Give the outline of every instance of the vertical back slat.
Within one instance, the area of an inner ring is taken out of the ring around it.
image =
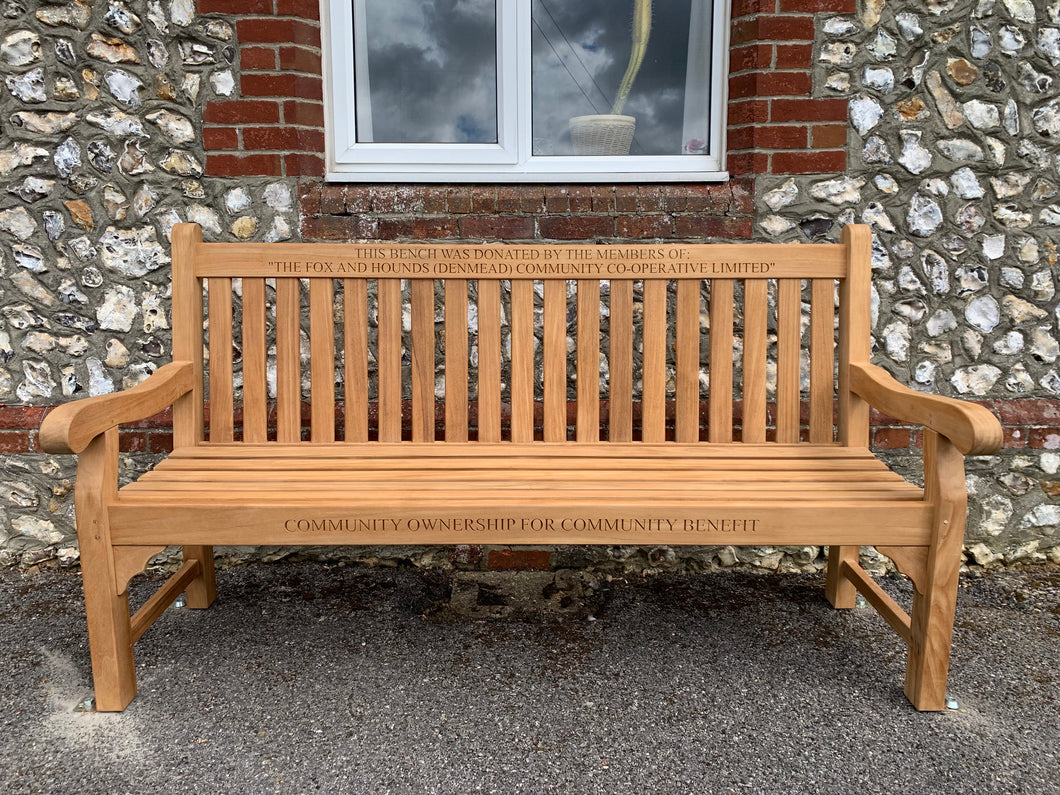
[[[750,279],[744,281],[744,328],[742,442],[759,443],[766,441],[766,353],[768,296],[766,279]]]
[[[544,349],[543,354],[544,438],[545,442],[565,442],[567,435],[566,415],[567,349],[566,324],[566,282],[559,280],[545,280],[544,285]]]
[[[511,288],[511,441],[516,442],[529,442],[533,440],[534,375],[533,282],[529,280],[512,280]]]
[[[676,396],[675,440],[679,442],[693,442],[699,440],[699,374],[700,352],[699,324],[700,306],[700,280],[684,279],[678,281],[677,291],[675,355],[676,377]]]
[[[301,415],[300,330],[300,281],[294,278],[277,278],[276,290],[277,406],[277,441],[284,443],[293,443],[301,440]]]
[[[599,386],[600,374],[600,283],[596,280],[578,280],[577,285],[577,375],[576,383],[577,403],[576,441],[581,442],[598,442],[600,438],[600,423],[599,419],[600,395]]]
[[[195,248],[202,244],[202,232],[198,224],[175,225],[172,232],[172,292],[173,360],[192,362],[194,374],[191,391],[177,399],[173,407],[174,447],[179,448],[194,445],[203,440],[203,297],[202,280],[194,275]]]
[[[834,349],[834,285],[831,279],[813,279],[811,290],[810,351],[810,405],[809,438],[811,443],[821,444],[833,441]]]
[[[844,228],[841,240],[848,248],[848,275],[840,281],[839,376],[839,440],[846,446],[868,447],[869,404],[850,390],[847,364],[868,362],[870,353],[870,289],[871,267],[871,233],[868,226],[849,225]]]
[[[212,277],[208,282],[208,293],[210,332],[209,340],[210,360],[209,390],[210,398],[210,442],[231,442],[233,438],[233,347],[232,326],[233,322],[232,291],[232,282],[230,278]]]
[[[482,442],[499,442],[501,438],[501,293],[499,280],[479,280],[478,286],[478,439]]]
[[[335,441],[335,342],[334,319],[334,283],[332,279],[318,278],[310,280],[309,296],[310,304],[310,339],[311,441],[315,443],[326,443]]]
[[[733,372],[733,348],[734,284],[733,280],[712,280],[710,290],[709,419],[709,441],[717,443],[728,443],[732,441]]]
[[[609,440],[615,442],[632,442],[633,320],[632,316],[633,280],[612,280],[610,284],[609,323]]]
[[[468,281],[461,279],[446,280],[444,287],[445,320],[445,441],[467,442],[468,436]]]
[[[401,352],[402,348],[402,307],[401,284],[400,279],[379,279],[377,283],[378,303],[378,341],[377,356],[378,360],[379,430],[379,442],[397,442],[401,441],[402,404]]]
[[[267,428],[266,333],[265,278],[243,278],[242,283],[242,361],[243,383],[243,440],[252,443],[262,443],[267,441]]]
[[[801,281],[797,279],[779,279],[778,284],[777,307],[777,391],[776,442],[784,444],[793,444],[799,442],[800,424],[800,362],[801,340]]]
[[[665,442],[665,412],[666,390],[665,376],[667,319],[666,304],[666,281],[658,279],[643,281],[644,304],[643,323],[642,391],[642,441],[647,442]]]
[[[435,405],[434,392],[435,360],[434,281],[427,279],[411,280],[411,300],[412,424],[411,437],[414,442],[434,442]]]
[[[345,279],[343,283],[344,305],[344,402],[345,406],[344,439],[349,442],[367,442],[368,386],[367,279]]]

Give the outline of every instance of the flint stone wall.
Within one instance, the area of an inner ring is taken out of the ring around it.
[[[209,168],[203,121],[205,106],[243,98],[239,17],[200,12],[193,0],[35,2],[0,0],[0,271],[0,564],[77,563],[72,511],[73,460],[36,453],[34,430],[50,404],[135,385],[169,359],[168,232],[179,220],[197,221],[209,240],[280,240],[331,237],[660,240],[701,235],[783,241],[836,239],[843,223],[860,220],[874,227],[873,359],[916,388],[985,401],[1002,416],[1008,441],[1000,456],[969,460],[971,508],[966,552],[972,566],[1060,560],[1056,529],[1060,521],[1060,347],[1057,340],[1056,243],[1060,225],[1060,85],[1053,76],[1060,61],[1060,1],[863,2],[856,14],[816,13],[811,97],[849,100],[847,171],[839,174],[740,175],[720,186],[324,187],[301,156],[276,157],[272,176],[237,176]],[[382,562],[493,568],[599,565],[634,571],[751,565],[767,569],[813,569],[822,566],[821,549],[649,548],[506,550],[461,547],[456,549],[226,550],[236,560],[298,554],[345,555]],[[144,423],[123,435],[122,479],[129,479],[164,452],[172,437],[164,422]],[[912,479],[920,469],[917,432],[878,417],[873,440]],[[234,128],[211,133],[215,139],[240,141]],[[705,221],[693,213],[696,206],[714,214]]]

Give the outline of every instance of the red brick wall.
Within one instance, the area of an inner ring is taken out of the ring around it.
[[[731,174],[797,174],[838,172],[846,169],[847,100],[834,98],[814,98],[811,72],[816,14],[854,14],[856,0],[733,0],[730,36],[730,65],[728,119],[728,168]]]
[[[327,185],[322,182],[324,145],[319,12],[314,0],[200,0],[199,13],[225,14],[235,23],[240,75],[237,97],[208,103],[204,111],[206,170],[210,176],[302,176],[300,192],[303,214],[302,235],[305,239],[398,238],[584,239],[597,238],[648,239],[714,238],[743,240],[752,236],[754,176],[763,174],[842,172],[846,165],[846,100],[813,97],[811,73],[816,14],[854,13],[856,0],[734,0],[732,9],[728,168],[734,179],[724,184],[492,186],[366,185]]]
[[[198,12],[226,14],[234,24],[239,48],[240,76],[237,99],[210,102],[205,106],[203,140],[207,152],[206,173],[211,176],[322,176],[324,172],[324,123],[320,41],[319,4],[314,0],[199,0]]]
[[[413,238],[418,239],[470,238],[581,240],[592,238],[750,238],[754,205],[754,179],[741,178],[718,184],[619,185],[615,186],[557,185],[470,186],[326,184],[318,180],[301,182],[299,191],[303,238],[328,240]]]

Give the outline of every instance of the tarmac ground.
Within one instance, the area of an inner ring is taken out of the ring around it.
[[[559,610],[505,609],[500,580],[456,580],[445,574],[316,563],[275,563],[218,570],[218,601],[207,611],[171,608],[135,647],[140,694],[123,714],[75,712],[77,703],[92,691],[80,579],[75,573],[0,571],[0,787],[3,793],[420,793],[1060,793],[1060,569],[963,576],[949,685],[960,709],[918,714],[902,696],[905,646],[870,608],[834,612],[823,597],[823,578],[806,575],[707,574],[585,584],[575,577],[546,574],[525,580]],[[145,600],[158,580],[138,578],[131,591],[134,604]],[[883,586],[905,604],[910,590],[902,578],[886,578]],[[498,575],[518,583],[521,574]]]

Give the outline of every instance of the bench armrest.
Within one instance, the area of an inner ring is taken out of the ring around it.
[[[118,425],[147,418],[171,406],[177,398],[191,391],[193,384],[193,368],[191,362],[173,362],[162,367],[138,385],[125,391],[82,399],[58,406],[46,415],[40,428],[39,437],[40,446],[46,452],[56,454],[76,454],[82,452],[93,438]]]
[[[922,425],[946,437],[965,455],[986,455],[996,453],[1002,445],[1003,434],[1000,422],[990,411],[981,405],[946,397],[922,393],[901,384],[882,368],[871,364],[853,363],[849,366],[851,390],[880,411],[897,419]]]

